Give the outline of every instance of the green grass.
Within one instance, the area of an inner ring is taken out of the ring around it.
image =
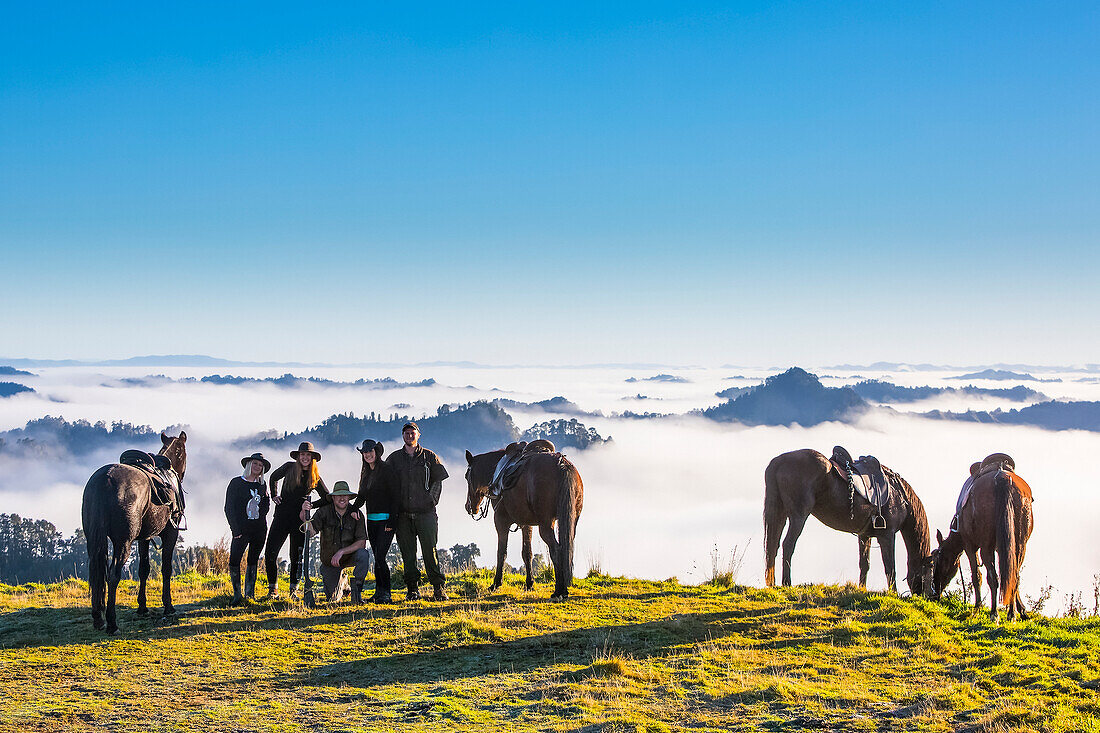
[[[148,618],[135,615],[136,587],[131,581],[120,585],[120,633],[113,638],[92,630],[85,582],[0,587],[0,731],[135,729],[159,731],[515,731],[837,730],[864,731],[1100,731],[1100,619],[1041,619],[998,625],[954,602],[939,604],[859,591],[851,586],[762,589],[640,581],[596,575],[577,582],[568,601],[551,603],[547,585],[525,594],[520,577],[509,577],[502,592],[486,594],[490,575],[482,571],[453,579],[454,598],[441,604],[424,601],[381,607],[340,605],[309,610],[290,601],[231,607],[227,578],[185,574],[174,582],[175,619],[159,618],[159,586],[151,596],[158,604]]]

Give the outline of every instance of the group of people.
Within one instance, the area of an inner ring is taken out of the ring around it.
[[[352,567],[351,602],[362,603],[362,589],[374,555],[375,592],[370,602],[391,603],[391,576],[386,557],[395,535],[402,558],[407,600],[418,600],[421,575],[417,562],[417,546],[419,542],[428,582],[433,586],[433,600],[446,600],[445,581],[436,557],[438,522],[436,509],[447,472],[436,454],[420,445],[420,430],[412,421],[402,428],[402,448],[383,460],[384,448],[380,442],[367,438],[358,449],[362,462],[357,492],[352,492],[347,482],[337,480],[330,491],[318,473],[321,454],[307,441],[289,453],[292,459],[269,474],[271,463],[259,452],[242,458],[243,473],[231,480],[226,490],[225,513],[233,537],[230,546],[230,574],[236,603],[254,598],[260,555],[264,555],[269,600],[278,598],[278,556],[289,537],[290,543],[290,597],[296,597],[300,580],[302,551],[308,534],[320,534],[321,575],[326,597],[332,602],[342,599],[342,569]],[[273,501],[275,505],[270,528],[266,520]],[[247,559],[242,590],[241,559]]]

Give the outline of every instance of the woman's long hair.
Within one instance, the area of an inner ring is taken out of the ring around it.
[[[320,480],[319,473],[317,466],[317,461],[315,458],[310,464],[309,469],[303,469],[301,474],[304,481],[304,489],[311,490],[315,488]]]
[[[359,482],[359,491],[361,492],[365,489],[370,476],[374,470],[370,466],[365,460],[362,460],[362,464]],[[376,456],[375,467],[377,468],[379,462],[377,459],[377,451]]]

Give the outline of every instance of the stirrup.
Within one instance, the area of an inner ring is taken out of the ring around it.
[[[887,526],[885,518],[881,514],[877,514],[872,519],[872,529],[879,530],[885,530]]]

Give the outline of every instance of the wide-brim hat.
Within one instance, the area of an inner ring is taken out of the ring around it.
[[[256,460],[260,461],[263,466],[263,472],[265,473],[269,471],[271,467],[270,462],[264,457],[262,453],[258,452],[241,459],[242,466],[247,468],[251,461]]]
[[[321,460],[321,454],[315,450],[313,444],[307,441],[301,443],[298,450],[289,452],[291,457],[296,460],[299,458],[300,453],[305,452],[312,454],[314,460],[319,461]]]
[[[356,449],[361,453],[364,453],[371,450],[374,450],[376,455],[376,459],[380,459],[384,453],[384,448],[383,444],[372,439],[365,439],[362,444],[362,446]]]
[[[355,494],[351,491],[347,482],[345,481],[337,481],[334,485],[333,489],[330,493],[329,497],[346,496],[355,496]]]

